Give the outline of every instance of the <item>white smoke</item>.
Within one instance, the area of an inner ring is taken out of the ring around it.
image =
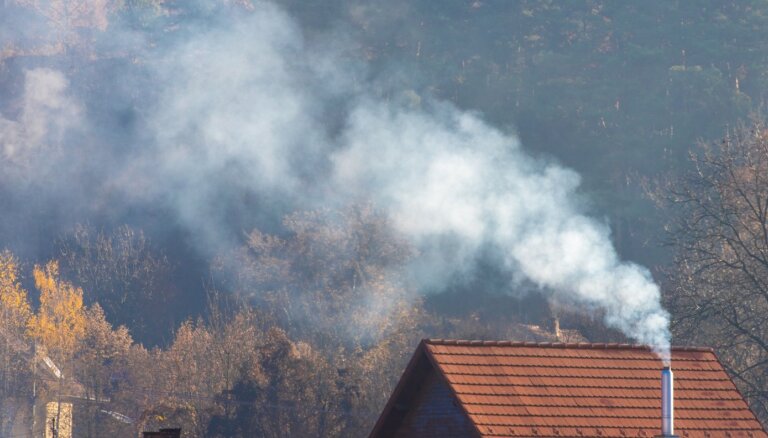
[[[568,169],[532,158],[524,152],[515,137],[486,124],[480,116],[428,98],[410,100],[409,105],[383,99],[363,89],[372,85],[363,69],[343,55],[343,49],[325,47],[329,41],[306,41],[293,21],[272,4],[258,2],[256,10],[238,24],[200,28],[183,44],[170,45],[153,58],[150,70],[159,98],[148,116],[149,146],[138,148],[130,162],[116,169],[110,183],[132,197],[172,205],[182,222],[199,236],[200,246],[213,246],[232,237],[223,227],[222,197],[227,187],[243,187],[272,199],[287,198],[300,205],[340,205],[366,197],[393,216],[398,228],[421,250],[414,277],[422,287],[433,287],[474,262],[483,248],[492,245],[502,255],[505,269],[528,280],[564,302],[571,302],[603,312],[606,324],[667,356],[670,342],[668,313],[660,306],[660,291],[645,268],[621,261],[611,243],[608,226],[585,215],[578,202],[579,175]],[[43,83],[30,91],[20,123],[0,120],[0,149],[7,159],[37,146],[39,137],[61,130],[66,120],[51,116],[51,109],[66,107],[62,92],[65,83],[60,72],[30,72],[28,83]],[[446,238],[455,243],[450,254],[434,244]]]
[[[660,305],[660,291],[645,268],[619,260],[605,225],[582,214],[577,201],[578,175],[573,171],[532,159],[521,149],[516,138],[484,123],[481,118],[444,103],[428,104],[429,108],[414,108],[386,101],[347,85],[357,68],[337,54],[305,43],[295,25],[280,11],[264,3],[248,24],[207,34],[179,48],[170,58],[172,81],[158,114],[159,152],[150,156],[162,181],[170,181],[182,215],[200,230],[210,229],[206,207],[211,205],[213,181],[232,173],[244,184],[305,198],[301,192],[314,190],[302,182],[302,166],[310,165],[328,169],[323,175],[321,202],[336,204],[367,197],[391,214],[400,230],[421,250],[417,279],[422,286],[435,286],[472,263],[485,244],[499,248],[506,268],[535,283],[561,300],[604,311],[606,324],[665,353],[669,347],[668,314]],[[328,134],[318,110],[339,95],[353,95],[343,114],[342,133]],[[431,243],[446,237],[456,242],[454,253],[446,254]]]
[[[465,266],[489,243],[500,249],[507,267],[549,291],[560,301],[570,301],[604,312],[606,323],[642,343],[654,346],[666,358],[669,346],[669,316],[660,304],[660,291],[647,270],[637,265],[620,261],[611,243],[608,227],[582,214],[577,201],[578,175],[568,169],[534,160],[521,151],[517,139],[489,126],[476,116],[443,104],[433,111],[414,111],[368,99],[351,113],[341,149],[334,156],[336,187],[369,194],[382,205],[388,206],[400,229],[419,243],[422,249],[437,237],[446,235],[458,239],[461,250],[450,258],[438,257],[427,280],[435,282],[436,275],[446,277]],[[437,250],[426,247],[425,255],[434,255]]]
[[[10,165],[28,167],[33,164],[41,165],[39,158],[56,153],[65,133],[79,123],[80,115],[80,108],[67,93],[68,83],[64,75],[59,71],[43,68],[26,71],[23,95],[21,99],[19,115],[15,120],[0,117],[0,152],[7,171],[10,171]],[[39,173],[42,169],[36,167]]]
[[[499,248],[506,268],[535,283],[562,301],[569,301],[604,312],[606,324],[643,343],[653,346],[666,357],[670,342],[668,313],[660,306],[660,291],[645,268],[619,260],[605,225],[582,214],[577,201],[579,176],[569,169],[531,159],[520,147],[516,138],[487,125],[476,115],[459,110],[446,103],[429,104],[429,108],[413,108],[384,100],[355,89],[350,82],[358,67],[329,47],[309,46],[288,16],[269,4],[263,4],[246,24],[206,33],[178,48],[169,57],[162,74],[169,84],[155,118],[158,149],[148,157],[159,187],[172,187],[167,199],[173,199],[182,217],[201,233],[217,232],[211,225],[211,209],[217,195],[215,181],[234,176],[242,185],[289,195],[304,202],[318,190],[303,182],[307,166],[317,166],[316,174],[322,176],[320,203],[335,204],[366,197],[391,214],[401,232],[410,237],[423,255],[415,275],[422,286],[434,286],[473,263],[485,244]],[[342,133],[329,134],[320,111],[339,95],[352,95],[349,107],[342,111]],[[447,237],[456,242],[454,253],[444,254],[431,243]],[[222,235],[212,235],[210,242],[221,241]]]
[[[83,213],[84,207],[92,200],[82,195],[80,180],[82,164],[95,161],[93,154],[89,154],[85,142],[71,141],[81,133],[85,119],[79,99],[72,94],[69,81],[62,72],[47,68],[36,68],[25,71],[23,84],[15,99],[8,99],[0,108],[0,200],[0,235],[3,241],[2,246],[12,247],[18,255],[27,255],[37,252],[45,239],[45,245],[50,245],[50,236],[62,232],[57,226],[67,223],[67,219],[76,213]],[[56,221],[49,220],[55,213]],[[48,220],[40,220],[47,216]]]
[[[249,190],[285,197],[301,192],[298,165],[323,149],[322,130],[313,117],[313,106],[317,100],[310,97],[300,70],[307,66],[300,33],[291,20],[271,5],[265,5],[249,19],[227,28],[202,31],[199,36],[163,53],[153,66],[156,83],[160,85],[159,99],[151,115],[149,127],[155,139],[153,146],[143,148],[130,167],[122,173],[117,186],[132,187],[130,195],[142,198],[159,198],[171,204],[186,224],[192,228],[203,247],[214,253],[242,236],[232,236],[221,224],[227,192]]]

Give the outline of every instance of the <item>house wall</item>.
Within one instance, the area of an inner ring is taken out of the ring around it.
[[[404,419],[394,436],[398,438],[421,437],[441,437],[448,438],[471,437],[477,435],[463,410],[459,407],[449,388],[433,370],[427,376],[419,393],[413,400],[414,406]]]
[[[48,402],[46,406],[45,438],[72,438],[72,404],[63,402],[59,403],[55,402]]]

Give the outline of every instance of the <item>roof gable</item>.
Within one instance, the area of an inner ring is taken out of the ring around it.
[[[450,385],[438,368],[426,347],[426,341],[422,341],[411,359],[370,435],[372,437],[413,436],[425,436],[413,425],[421,420],[412,418],[418,415],[424,403],[432,403],[435,396],[449,397],[453,415],[464,417],[459,419],[454,418],[451,422],[460,429],[468,432],[465,436],[480,436],[479,432],[470,420],[468,413],[464,410]],[[432,431],[447,436],[443,426],[436,428]],[[444,415],[437,415],[438,418]]]
[[[660,378],[662,363],[648,347],[623,344],[575,344],[424,340],[413,357],[426,367],[434,367],[449,385],[452,393],[481,436],[560,436],[652,437],[659,434],[661,421]],[[675,415],[676,433],[682,437],[768,437],[711,349],[691,348],[674,348],[672,367],[675,377]],[[402,396],[418,378],[409,365],[393,397]],[[391,399],[377,426],[391,416]]]

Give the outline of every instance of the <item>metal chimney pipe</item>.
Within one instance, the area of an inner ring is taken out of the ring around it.
[[[661,378],[662,378],[661,386],[662,390],[662,437],[674,437],[674,400],[673,375],[670,366],[663,367]]]

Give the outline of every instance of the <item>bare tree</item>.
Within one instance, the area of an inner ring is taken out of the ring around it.
[[[406,284],[406,267],[415,250],[395,230],[387,217],[369,204],[358,204],[342,210],[323,210],[296,212],[285,217],[283,223],[285,232],[278,236],[254,230],[249,234],[247,244],[230,261],[237,260],[239,281],[233,288],[275,316],[290,338],[312,347],[310,351],[321,354],[335,371],[342,397],[334,399],[328,410],[343,412],[346,421],[340,435],[354,436],[366,433],[378,414],[418,339],[424,336],[423,325],[429,320],[422,301]],[[298,361],[290,366],[302,366]]]
[[[171,278],[172,268],[166,256],[155,251],[142,231],[123,225],[110,233],[98,232],[89,227],[81,225],[59,242],[63,275],[83,287],[85,303],[98,302],[103,309],[107,320],[118,325],[124,325],[130,329],[133,336],[140,341],[157,341],[161,330],[171,330],[167,317],[168,307],[174,303],[176,291]]]
[[[325,339],[311,339],[313,343],[334,342],[347,345],[357,342],[369,343],[395,330],[398,322],[413,323],[413,309],[418,307],[418,302],[402,282],[405,264],[413,250],[394,230],[386,217],[368,204],[354,206],[342,211],[323,210],[298,212],[286,216],[283,221],[286,232],[284,236],[268,235],[254,229],[249,235],[247,245],[234,258],[238,264],[239,283],[234,288],[264,304],[273,308],[291,334],[306,340],[317,336]],[[339,325],[339,318],[347,321]]]
[[[109,430],[117,434],[128,432],[130,430],[123,422],[106,420],[103,411],[122,408],[116,403],[107,403],[114,395],[110,384],[111,377],[127,366],[129,352],[133,342],[126,328],[122,326],[115,329],[105,318],[104,312],[97,303],[85,310],[85,333],[75,355],[74,376],[82,387],[82,393],[74,412],[76,430],[79,436],[88,437],[104,436],[105,431]]]
[[[658,199],[676,214],[668,229],[669,242],[677,252],[668,277],[670,283],[665,298],[673,316],[673,328],[676,342],[710,345],[718,351],[720,359],[763,422],[768,420],[768,132],[762,123],[755,122],[749,127],[743,126],[728,134],[718,145],[701,145],[701,152],[691,154],[693,169],[685,177],[670,184],[656,194],[665,194]]]

